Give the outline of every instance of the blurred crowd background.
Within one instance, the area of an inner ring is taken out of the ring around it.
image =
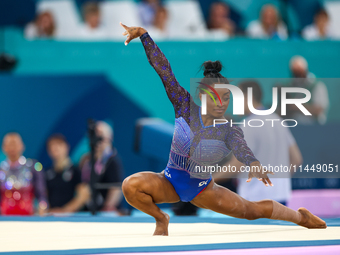
[[[50,1],[30,0],[24,1],[15,0],[11,1],[3,1],[2,8],[12,8],[15,13],[5,12],[1,19],[7,24],[11,23],[23,27],[25,38],[31,40],[42,38],[51,38],[61,40],[122,40],[120,27],[116,24],[120,21],[136,26],[142,26],[152,33],[155,39],[170,40],[224,40],[236,37],[283,40],[292,39],[317,40],[336,40],[340,38],[339,19],[337,14],[339,7],[336,1],[302,0],[274,0],[270,1],[230,0],[216,1],[212,0],[190,1],[141,0],[137,1],[112,1],[98,0],[94,1],[80,0],[70,0]]]
[[[96,131],[102,139],[97,149],[95,167],[99,182],[108,184],[105,189],[101,189],[96,198],[100,210],[126,212],[129,208],[123,200],[120,188],[109,184],[122,182],[123,178],[133,173],[146,170],[161,171],[166,166],[174,120],[173,110],[158,76],[148,64],[143,48],[137,40],[125,47],[120,21],[129,26],[144,26],[171,63],[174,73],[182,86],[190,91],[190,78],[201,78],[200,65],[207,60],[220,60],[225,68],[222,73],[236,85],[247,79],[257,80],[263,90],[262,105],[271,106],[272,87],[294,86],[307,88],[312,94],[310,108],[313,112],[313,118],[303,118],[292,108],[287,117],[298,119],[299,125],[291,130],[301,151],[304,164],[340,164],[338,131],[340,127],[340,103],[338,99],[340,92],[340,1],[332,0],[161,0],[122,1],[114,0],[0,0],[0,88],[2,116],[0,135],[3,139],[0,160],[1,214],[61,213],[87,210],[91,207],[90,192],[89,140],[87,134],[87,119],[92,118],[97,120]],[[340,189],[339,174],[330,178],[292,178],[292,189]],[[226,184],[236,191],[237,180]],[[158,128],[145,129],[150,123]],[[232,106],[227,113],[232,113]]]

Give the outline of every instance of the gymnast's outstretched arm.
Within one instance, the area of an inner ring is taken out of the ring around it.
[[[121,24],[126,30],[122,35],[129,35],[124,45],[126,45],[132,40],[139,37],[143,44],[148,60],[150,64],[155,70],[161,79],[167,94],[175,109],[176,110],[180,109],[186,102],[189,103],[190,94],[179,84],[173,73],[169,62],[163,53],[156,44],[145,29],[141,27],[129,27],[125,25]]]

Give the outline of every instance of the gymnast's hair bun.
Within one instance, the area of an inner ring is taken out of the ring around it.
[[[223,66],[222,65],[220,61],[205,61],[202,66],[204,69],[204,76],[206,76],[210,74],[216,74],[221,72]]]

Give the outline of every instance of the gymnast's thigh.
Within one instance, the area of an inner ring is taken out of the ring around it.
[[[247,209],[251,204],[253,202],[250,202],[233,192],[228,189],[217,184],[212,180],[204,191],[194,198],[191,203],[199,207],[209,209],[219,213],[226,214],[235,217],[240,218],[244,217]]]
[[[134,187],[140,192],[150,195],[152,198],[154,203],[174,203],[179,201],[180,199],[175,190],[173,186],[167,179],[164,175],[164,170],[160,173],[150,172],[142,172],[136,173],[128,177],[124,181],[123,185],[129,185]]]

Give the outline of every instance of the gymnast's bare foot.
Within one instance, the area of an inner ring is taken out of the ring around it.
[[[324,221],[318,217],[309,212],[306,208],[301,207],[301,208],[298,209],[298,212],[300,212],[302,216],[302,219],[300,223],[298,224],[309,229],[323,228],[327,228],[325,221]]]
[[[168,229],[169,219],[170,219],[169,215],[163,212],[162,213],[164,214],[164,218],[161,220],[156,220],[156,227],[155,231],[153,235],[159,235],[168,236]]]

